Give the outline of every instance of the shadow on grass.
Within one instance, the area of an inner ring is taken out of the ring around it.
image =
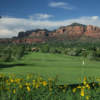
[[[19,66],[27,66],[27,64],[23,64],[19,63],[21,64],[0,64],[0,68],[9,68]]]

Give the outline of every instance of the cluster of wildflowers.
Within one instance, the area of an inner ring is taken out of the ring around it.
[[[92,100],[94,98],[100,98],[100,81],[99,77],[98,79],[95,79],[98,81],[90,83],[87,79],[88,78],[84,77],[83,82],[81,84],[73,85],[57,85],[56,80],[56,79],[49,78],[47,79],[43,79],[43,77],[37,76],[32,75],[34,74],[29,74],[26,76],[22,78],[23,77],[17,77],[17,76],[13,74],[9,75],[0,74],[0,100],[4,99],[4,97],[8,100],[37,100],[37,97],[40,100],[42,99],[45,100],[51,99],[56,100],[54,99],[64,100],[62,99],[66,100],[71,97],[73,97],[73,99],[71,100],[74,100],[74,97],[78,99],[76,100]]]

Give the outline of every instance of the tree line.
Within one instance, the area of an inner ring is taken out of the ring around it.
[[[72,42],[64,42],[66,43],[60,42],[50,42],[46,43],[41,43],[25,44],[0,44],[0,61],[3,61],[8,62],[17,60],[21,59],[24,55],[30,52],[39,52],[46,53],[61,54],[72,56],[82,56],[87,58],[91,60],[99,60],[100,58],[100,43],[88,43]]]

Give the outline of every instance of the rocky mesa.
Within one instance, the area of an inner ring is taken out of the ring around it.
[[[51,39],[52,41],[52,39],[61,40],[67,40],[82,39],[83,37],[86,38],[100,39],[100,28],[92,25],[85,25],[77,23],[73,23],[73,24],[66,26],[64,26],[52,31],[49,31],[45,29],[40,29],[32,30],[24,32],[19,32],[18,36],[12,39],[12,42],[15,43],[43,43]]]

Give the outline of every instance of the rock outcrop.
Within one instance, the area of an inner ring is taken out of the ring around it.
[[[100,28],[95,26],[89,25],[85,26],[87,25],[85,25],[74,23],[74,24],[64,27],[62,27],[58,29],[54,32],[51,32],[53,33],[49,36],[53,37],[57,37],[63,35],[61,36],[67,37],[64,39],[73,39],[77,38],[77,39],[83,36],[93,38],[97,39],[95,38],[98,38],[99,40],[100,36]]]
[[[19,32],[18,37],[17,37],[12,40],[14,44],[15,43],[30,43],[28,44],[33,43],[43,43],[49,40],[55,39],[58,40],[67,40],[82,39],[83,37],[87,38],[100,39],[100,28],[95,26],[89,25],[84,25],[76,23],[73,23],[73,24],[66,26],[60,27],[60,28],[53,31],[49,31],[45,29],[40,29],[34,30],[23,32]]]

